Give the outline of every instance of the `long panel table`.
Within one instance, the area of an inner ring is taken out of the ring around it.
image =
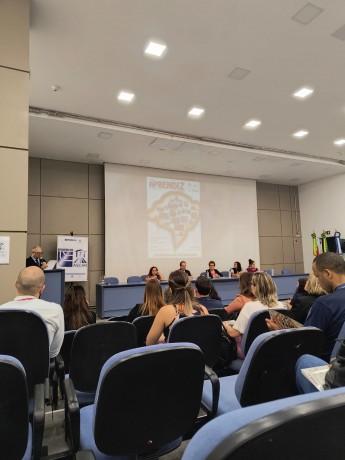
[[[127,315],[132,308],[138,303],[142,303],[144,296],[145,282],[132,284],[122,283],[115,285],[96,285],[96,307],[97,315],[101,318],[105,318],[113,316],[122,316]],[[221,278],[219,279],[213,279],[212,281],[224,305],[228,305],[238,294],[239,286],[239,280],[236,278]],[[278,296],[280,300],[291,298],[295,292],[297,280],[301,277],[308,277],[308,273],[296,275],[274,276],[273,278],[277,286]],[[163,291],[167,287],[168,283],[166,280],[161,283]],[[192,285],[194,289],[195,280],[193,280]]]

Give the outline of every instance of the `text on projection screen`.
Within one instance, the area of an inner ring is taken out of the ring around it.
[[[148,258],[170,258],[183,257],[190,258],[202,256],[201,243],[200,200],[200,183],[195,181],[187,181],[174,179],[151,177],[147,177],[147,211],[148,233]]]

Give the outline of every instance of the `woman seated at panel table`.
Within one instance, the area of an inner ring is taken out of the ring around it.
[[[178,270],[173,272],[169,276],[169,288],[171,291],[171,296],[170,298],[171,304],[163,306],[158,312],[146,339],[146,345],[152,345],[167,340],[171,326],[182,317],[187,317],[191,316],[204,315],[208,314],[207,310],[203,305],[195,304],[193,291],[190,285],[189,278],[184,272]]]
[[[253,273],[244,272],[240,275],[239,282],[239,294],[235,298],[228,306],[224,307],[228,314],[231,315],[230,319],[236,319],[239,313],[245,304],[252,301],[257,300],[253,294],[252,289],[252,281]]]
[[[253,273],[258,272],[258,269],[255,264],[255,261],[251,259],[249,259],[248,262],[248,266],[246,270],[248,272]]]
[[[239,278],[240,276],[243,272],[241,264],[239,261],[235,261],[232,268],[228,271],[231,273],[231,277]]]
[[[156,266],[152,266],[150,269],[148,274],[146,278],[146,281],[153,279],[159,280],[160,281],[164,279],[163,275],[161,274]]]
[[[80,284],[75,286],[70,286],[67,291],[65,295],[64,307],[63,309],[65,321],[65,331],[72,330],[76,330],[82,327],[96,322],[96,314],[89,309],[89,304],[86,298],[86,294],[84,288]]]
[[[212,260],[211,260],[208,265],[209,265],[209,269],[206,270],[206,276],[210,278],[219,278],[224,276],[215,268],[215,262]]]
[[[137,317],[150,315],[151,316],[156,316],[160,308],[165,304],[163,298],[161,285],[157,279],[151,279],[146,282],[144,294],[144,303],[138,304],[129,312],[127,320],[129,322],[133,322]]]
[[[285,308],[283,303],[278,300],[276,285],[271,276],[266,273],[260,272],[252,274],[251,289],[252,295],[257,299],[249,302],[248,302],[243,306],[238,317],[231,327],[226,321],[224,324],[228,334],[232,337],[236,339],[237,345],[237,353],[239,358],[244,358],[243,352],[241,348],[241,344],[242,336],[247,326],[250,317],[254,312],[265,309],[274,308]]]

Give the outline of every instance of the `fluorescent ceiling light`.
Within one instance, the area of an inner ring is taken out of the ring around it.
[[[299,130],[301,131],[298,131],[294,133],[293,134],[294,137],[298,137],[301,138],[309,134],[309,132],[304,130]]]
[[[195,117],[199,117],[200,116],[204,113],[204,109],[195,107],[193,107],[188,113],[188,115]]]
[[[164,45],[157,43],[151,41],[145,50],[145,53],[148,54],[159,57],[162,56],[162,55],[166,48],[166,45]]]
[[[244,125],[246,127],[253,128],[258,127],[261,123],[261,121],[257,120],[251,120]]]
[[[118,100],[128,102],[132,102],[132,99],[133,101],[135,95],[132,93],[127,92],[123,91],[121,91],[118,96]]]
[[[293,94],[295,97],[304,98],[313,93],[314,90],[307,88],[302,88]]]
[[[345,143],[345,139],[339,139],[333,142],[335,143],[333,144],[338,145],[344,145]]]

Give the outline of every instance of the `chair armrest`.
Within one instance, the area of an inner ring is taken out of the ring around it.
[[[80,447],[80,412],[79,405],[73,383],[71,379],[64,380],[65,394],[65,430],[66,434],[70,439],[74,453],[78,451]]]
[[[82,450],[77,452],[75,457],[76,459],[77,460],[95,460],[96,458],[93,452],[94,451],[88,450]]]
[[[62,397],[64,397],[64,387],[63,383],[65,378],[65,364],[63,358],[61,354],[58,354],[55,359],[56,372],[58,379],[59,384]]]
[[[39,460],[41,457],[41,453],[43,441],[44,428],[45,422],[45,407],[44,388],[44,384],[36,384],[34,388],[34,396],[33,419],[33,460]]]
[[[219,399],[220,391],[220,386],[219,379],[217,375],[209,366],[205,365],[205,375],[210,379],[212,388],[212,407],[210,408],[206,407],[205,403],[202,402],[202,404],[209,414],[211,419],[217,415]]]

